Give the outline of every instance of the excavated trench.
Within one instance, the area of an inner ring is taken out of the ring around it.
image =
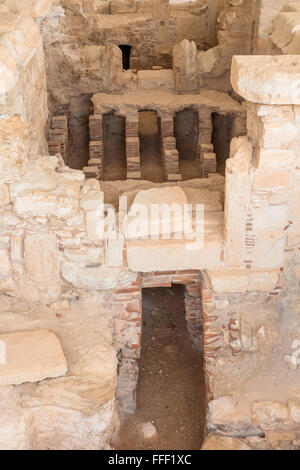
[[[136,450],[145,450],[149,449],[162,450],[189,449],[200,449],[203,441],[205,422],[206,393],[202,354],[194,349],[187,328],[185,317],[184,294],[184,286],[177,285],[170,288],[152,288],[143,290],[143,312],[142,345],[137,392],[137,409],[134,415],[123,422],[117,446],[119,450],[131,449]],[[145,439],[140,429],[140,424],[152,422],[157,431],[157,436],[149,440]]]

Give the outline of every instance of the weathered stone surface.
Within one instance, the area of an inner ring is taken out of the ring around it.
[[[89,450],[110,449],[110,441],[119,423],[116,412],[115,394],[117,367],[116,351],[105,342],[91,346],[78,349],[79,358],[70,371],[70,376],[42,382],[38,385],[33,395],[25,398],[24,403],[28,408],[32,429],[31,448],[35,449],[72,450],[80,449]]]
[[[234,90],[244,98],[250,102],[267,104],[272,105],[300,104],[300,93],[299,89],[300,77],[300,60],[298,55],[291,56],[234,56],[232,61],[231,80]]]
[[[238,451],[247,450],[251,450],[251,447],[250,447],[240,439],[230,437],[226,437],[214,434],[209,434],[206,438],[202,447],[201,450],[206,451],[231,451],[235,450]]]
[[[27,131],[26,126],[20,117],[21,116],[14,116],[10,118],[3,116],[0,120],[0,146],[1,150],[0,165],[0,183],[9,183],[13,182],[15,178],[21,175],[24,163],[26,162],[28,149],[26,140],[27,138]]]
[[[251,421],[251,417],[245,412],[241,410],[237,407],[237,404],[233,398],[228,396],[223,396],[214,400],[209,403],[208,422],[208,427],[209,431],[226,436],[233,437],[243,437],[260,435],[263,433],[258,426]]]
[[[278,282],[279,270],[238,270],[220,269],[218,270],[209,270],[208,274],[211,280],[213,288],[215,292],[236,292],[259,291],[272,291],[276,286]]]
[[[190,228],[189,233],[191,230],[191,217],[187,210],[184,210],[184,206],[188,204],[186,196],[182,189],[177,187],[167,187],[160,189],[155,188],[139,192],[135,198],[133,203],[129,210],[128,214],[124,221],[123,232],[127,239],[134,239],[146,237],[154,237],[163,235],[167,236],[176,233],[182,233],[185,227]]]
[[[35,18],[39,18],[45,16],[48,12],[52,4],[52,0],[29,0],[25,3],[21,0],[4,0],[4,4],[12,11],[20,12],[25,15],[29,15]]]
[[[262,426],[273,426],[277,424],[275,423],[281,422],[288,419],[289,412],[287,406],[279,402],[269,402],[255,402],[252,407],[252,414],[253,420],[257,423]]]
[[[17,214],[27,216],[37,216],[35,217],[48,216],[60,217],[62,218],[74,215],[79,208],[79,195],[80,183],[71,181],[70,182],[60,185],[54,190],[48,192],[40,190],[33,191],[29,190],[23,192],[16,197],[14,204],[14,208]]]
[[[143,70],[138,72],[138,87],[144,89],[160,89],[158,88],[174,89],[174,74],[172,70]]]
[[[25,382],[37,382],[50,377],[58,377],[66,374],[67,370],[67,366],[65,358],[58,339],[54,334],[47,330],[32,331],[6,334],[0,336],[0,341],[5,344],[6,358],[5,364],[0,364],[0,385],[12,385],[21,384]]]
[[[24,255],[25,265],[30,279],[36,283],[39,290],[46,293],[49,299],[55,300],[60,294],[59,264],[56,237],[53,233],[41,232],[25,236],[25,250]]]
[[[122,285],[125,281],[126,284],[127,275],[126,271],[119,268],[110,268],[104,265],[100,266],[92,264],[90,265],[78,264],[65,262],[62,266],[62,276],[69,282],[77,288],[103,290],[107,290],[112,289],[118,285]]]
[[[292,420],[297,423],[300,423],[300,393],[298,393],[297,396],[296,396],[289,400],[288,404],[289,406],[290,415]]]
[[[14,387],[12,386],[1,386],[0,389],[0,451],[15,450],[27,450],[29,447],[29,433],[27,427],[26,411],[19,404],[19,396]]]
[[[129,242],[127,250],[128,266],[133,272],[169,271],[189,269],[211,269],[218,268],[221,263],[221,238],[217,235],[206,235],[203,243],[202,239],[199,243],[185,239],[181,240],[162,240],[158,241],[152,240],[145,241],[141,240],[134,242]]]
[[[10,200],[10,196],[9,189],[8,185],[4,184],[0,185],[0,206],[3,206],[9,204]]]
[[[8,274],[10,271],[10,260],[7,249],[1,248],[0,251],[0,276],[4,276]]]
[[[188,93],[197,92],[199,87],[198,74],[198,62],[197,47],[194,41],[189,42],[186,38],[183,41],[175,46],[173,50],[173,68],[175,80],[175,88],[177,92],[182,93]]]

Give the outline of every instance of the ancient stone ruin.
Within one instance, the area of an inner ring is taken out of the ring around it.
[[[300,450],[300,1],[273,0],[0,0],[0,450],[55,450],[168,449],[243,450]]]

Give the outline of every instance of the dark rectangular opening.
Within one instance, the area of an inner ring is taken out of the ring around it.
[[[161,121],[157,114],[158,112],[149,110],[150,111],[143,111],[139,112],[139,131],[140,149],[141,167],[142,179],[149,180],[155,182],[164,182],[164,174],[162,150]]]
[[[116,115],[113,113],[103,114],[102,127],[103,125],[103,149],[104,153],[103,164],[103,180],[121,180],[126,179],[127,172],[126,149],[126,121],[125,117]]]
[[[130,68],[130,62],[132,46],[128,45],[119,45],[120,48],[122,52],[123,60],[123,69],[125,70],[129,70]]]
[[[179,155],[179,162],[180,172],[185,180],[198,177],[197,156],[197,152],[199,136],[199,116],[197,111],[190,108],[177,112],[174,119],[174,133],[176,140],[176,145]]]
[[[217,162],[217,172],[225,176],[226,162],[230,155],[230,144],[232,137],[233,116],[226,114],[212,113],[212,119],[213,129],[212,142],[214,146],[214,150],[216,154]]]

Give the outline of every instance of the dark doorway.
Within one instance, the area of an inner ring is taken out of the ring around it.
[[[212,113],[212,119],[213,129],[212,142],[214,145],[214,150],[216,154],[217,162],[217,170],[220,174],[225,175],[226,161],[230,155],[230,143],[232,138],[232,134],[233,118],[231,115],[223,115],[216,113]]]
[[[102,125],[103,127],[103,146],[104,150],[103,169],[103,180],[117,180],[126,179],[127,172],[126,149],[126,121],[125,117],[116,115],[113,112],[103,115]]]
[[[185,288],[181,285],[173,285],[172,288],[151,288],[143,290],[143,308],[142,345],[137,392],[137,410],[133,416],[124,421],[120,436],[119,449],[130,449],[145,450],[149,449],[170,450],[180,449],[184,450],[200,449],[203,441],[206,411],[206,390],[202,354],[194,349],[187,328],[185,317]],[[157,437],[152,440],[145,440],[139,430],[140,423],[152,422],[157,430]]]
[[[123,69],[125,70],[129,70],[130,68],[130,62],[132,46],[126,45],[119,45],[120,48],[122,52],[123,58]]]
[[[176,114],[174,120],[174,133],[176,140],[176,145],[179,155],[179,160],[180,172],[185,180],[198,177],[197,158],[197,151],[199,136],[199,119],[198,112],[190,108],[181,111]]]
[[[156,111],[141,111],[139,114],[139,131],[140,147],[141,167],[142,179],[149,180],[155,182],[163,182],[164,180],[163,158],[162,149],[161,122],[160,118],[158,116]]]

